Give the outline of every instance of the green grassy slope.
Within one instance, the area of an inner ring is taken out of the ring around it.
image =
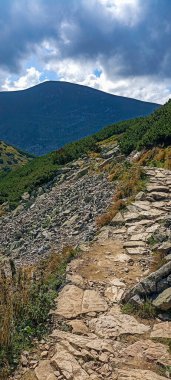
[[[0,141],[0,173],[2,172],[6,173],[17,168],[17,167],[21,166],[25,164],[30,160],[32,159],[32,156],[18,149],[5,143],[4,141]]]
[[[8,200],[11,206],[15,207],[20,199],[22,194],[26,191],[30,192],[34,188],[43,184],[52,179],[61,166],[90,152],[97,152],[100,148],[98,143],[115,135],[119,135],[119,142],[122,152],[128,155],[132,150],[144,148],[148,149],[155,146],[167,146],[171,144],[171,101],[170,101],[156,111],[151,115],[144,118],[139,118],[111,125],[105,128],[93,135],[82,139],[77,142],[71,143],[66,145],[57,151],[53,152],[42,157],[35,158],[33,161],[10,173],[1,175],[0,178],[0,204]]]
[[[171,144],[171,99],[166,104],[156,111],[151,115],[144,118],[132,120],[130,127],[127,130],[122,139],[120,144],[121,148],[124,153],[129,154],[131,151],[136,149],[139,150],[143,148],[150,148],[154,146],[160,145],[167,146]]]

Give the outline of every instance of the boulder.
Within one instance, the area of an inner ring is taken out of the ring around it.
[[[122,298],[122,302],[125,303],[129,302],[133,296],[138,295],[143,298],[147,298],[156,293],[157,295],[157,286],[159,282],[166,280],[171,273],[171,261],[169,261],[169,262],[156,271],[152,273],[142,280],[132,288],[125,293]],[[167,282],[164,283],[166,288],[168,287]]]
[[[162,338],[171,339],[171,322],[160,322],[162,323],[158,323],[153,326],[153,329],[150,335],[150,338]]]
[[[171,287],[170,287],[166,289],[161,293],[159,295],[153,302],[153,305],[157,308],[161,310],[167,311],[167,310],[171,309]]]

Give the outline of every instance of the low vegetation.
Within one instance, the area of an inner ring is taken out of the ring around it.
[[[109,175],[109,179],[112,181],[116,181],[116,186],[115,193],[112,204],[107,211],[107,212],[101,215],[97,218],[97,222],[98,228],[108,224],[113,218],[117,213],[118,211],[123,209],[134,197],[138,192],[144,189],[145,183],[145,176],[141,166],[137,164],[129,164],[128,162],[124,162],[113,165],[108,167]]]
[[[161,107],[149,116],[142,118],[136,119],[131,121],[131,126],[127,130],[123,136],[120,143],[121,150],[126,154],[130,153],[134,150],[140,150],[144,148],[149,149],[153,148],[155,146],[167,146],[171,145],[171,100],[170,100],[162,107]]]
[[[18,362],[20,353],[24,349],[28,349],[31,345],[33,338],[40,339],[47,329],[47,323],[49,312],[53,305],[54,298],[56,298],[58,289],[65,279],[65,271],[67,263],[78,254],[78,251],[67,247],[60,256],[57,252],[53,252],[49,258],[41,262],[37,267],[17,268],[12,260],[9,261],[11,274],[7,276],[3,268],[0,273],[0,379],[5,380],[8,376],[11,370],[14,369]]]
[[[45,156],[36,158],[27,164],[12,172],[8,174],[1,173],[0,178],[0,204],[8,201],[11,207],[15,208],[21,198],[21,195],[25,192],[30,192],[34,189],[53,179],[62,165],[66,164],[73,160],[77,159],[83,156],[89,152],[99,152],[100,148],[98,142],[108,138],[115,134],[122,133],[128,126],[130,122],[124,122],[116,125],[109,126],[92,136],[84,138],[77,142],[71,143],[66,145],[61,149]]]
[[[24,152],[10,145],[9,145],[2,141],[0,141],[0,172],[7,173],[19,167],[24,165],[34,157]]]
[[[154,147],[153,149],[147,150],[141,154],[140,158],[138,159],[138,163],[141,165],[146,165],[155,167],[164,168],[170,170],[171,170],[171,149],[170,147],[164,148],[158,147]]]
[[[27,164],[11,173],[4,173],[0,175],[0,204],[8,200],[11,207],[16,207],[22,195],[25,191],[31,192],[32,190],[54,178],[61,165],[65,165],[72,161],[84,156],[90,152],[98,153],[101,149],[101,142],[105,140],[110,142],[111,137],[116,135],[122,152],[127,155],[134,150],[145,150],[140,158],[139,165],[146,164],[171,168],[171,151],[169,147],[171,143],[171,100],[148,117],[133,119],[108,126],[95,134],[72,143],[66,145],[57,151],[39,158],[35,158],[32,162]]]
[[[153,306],[151,301],[147,299],[142,305],[139,305],[137,306],[130,303],[125,304],[122,308],[122,312],[126,314],[130,314],[135,315],[141,318],[146,319],[154,319],[157,315],[155,307]]]

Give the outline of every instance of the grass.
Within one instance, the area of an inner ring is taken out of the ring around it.
[[[109,181],[116,181],[116,186],[115,193],[112,204],[108,209],[107,212],[99,216],[96,220],[97,226],[100,227],[109,224],[114,217],[118,212],[126,207],[126,204],[130,203],[134,198],[137,193],[145,188],[146,180],[142,167],[138,164],[130,164],[127,162],[122,162],[124,163],[115,164],[111,166],[109,165],[108,169],[109,173]]]
[[[147,299],[141,306],[136,306],[130,303],[126,303],[122,308],[122,312],[125,314],[132,314],[137,316],[143,319],[153,319],[155,318],[157,314],[156,315],[156,310],[154,306],[153,306],[151,301]]]
[[[164,168],[170,170],[171,170],[171,147],[161,148],[163,147],[154,147],[150,150],[147,150],[141,154],[140,158],[138,159],[138,163],[141,165],[154,166],[152,167]]]
[[[7,276],[2,268],[0,275],[0,379],[3,380],[7,379],[10,373],[18,363],[20,354],[23,349],[29,349],[33,338],[41,338],[48,330],[47,321],[49,317],[49,311],[53,306],[59,287],[65,282],[65,273],[67,264],[73,257],[77,256],[78,251],[68,247],[60,254],[53,252],[49,258],[43,261],[35,267],[20,268],[16,269],[14,262],[10,259],[10,270],[11,274]]]

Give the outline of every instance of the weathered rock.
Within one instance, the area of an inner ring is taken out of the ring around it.
[[[146,246],[145,242],[140,240],[136,241],[134,240],[130,240],[132,241],[128,241],[124,242],[123,247],[126,248],[133,248],[140,247],[144,247]]]
[[[55,310],[55,314],[57,315],[61,315],[66,318],[72,318],[78,316],[78,315],[96,311],[97,312],[103,311],[107,310],[107,305],[106,301],[102,298],[98,292],[94,290],[85,290],[85,291],[80,288],[79,288],[74,285],[66,285],[61,292],[58,298],[57,309]]]
[[[133,369],[131,370],[118,370],[118,377],[115,379],[120,380],[166,380],[166,377],[161,376],[157,374],[154,372],[146,370],[142,370],[138,369],[138,370]]]
[[[56,354],[52,357],[51,362],[51,363],[57,370],[59,369],[60,371],[67,380],[88,380],[90,379],[88,374],[84,371],[74,356],[67,352],[67,350],[63,348],[63,346],[59,344],[57,344],[56,349]]]
[[[110,223],[110,224],[115,226],[117,224],[123,224],[124,223],[124,219],[122,213],[120,212],[118,212],[115,217],[114,217]]]
[[[37,380],[56,380],[56,376],[54,375],[54,371],[51,365],[50,364],[49,360],[42,360],[38,363],[40,364],[35,368],[35,374],[37,378]]]
[[[138,193],[135,198],[137,201],[141,201],[142,199],[142,201],[146,199],[146,196],[144,192],[142,191]]]
[[[147,191],[150,192],[159,192],[163,193],[164,192],[168,193],[169,192],[169,188],[165,186],[159,185],[156,183],[156,184],[154,183],[153,185],[151,184],[147,186]]]
[[[170,309],[171,309],[171,289],[170,287],[166,289],[161,293],[159,294],[157,298],[153,301],[153,305],[157,308],[161,310],[165,310],[166,311]]]
[[[118,279],[114,280],[113,280],[112,284],[114,284],[111,286],[106,288],[105,292],[105,296],[108,300],[112,302],[116,302],[118,303],[121,299],[124,292],[125,286],[125,284]]]
[[[108,340],[101,339],[96,336],[97,335],[91,334],[87,336],[78,335],[61,331],[59,330],[54,330],[52,334],[52,337],[56,338],[59,340],[63,341],[67,341],[73,345],[75,347],[90,349],[98,351],[107,351],[113,353],[114,351],[113,346],[113,342],[107,339]]]
[[[146,325],[140,323],[133,317],[129,315],[119,313],[115,312],[117,313],[114,315],[104,315],[100,316],[97,318],[93,319],[89,322],[89,326],[91,330],[101,337],[110,338],[117,337],[121,335],[128,334],[143,334],[148,331],[149,331],[150,327]]]
[[[171,322],[163,322],[155,324],[152,331],[150,335],[150,338],[162,338],[171,339]]]
[[[24,210],[24,206],[22,205],[18,205],[20,206],[17,206],[13,212],[13,216],[15,217],[16,216],[21,212]]]
[[[87,334],[89,330],[88,329],[88,328],[85,323],[81,320],[73,320],[70,322],[68,322],[68,326],[69,324],[72,328],[72,332],[74,333]]]
[[[169,241],[165,241],[167,242],[163,242],[157,249],[157,250],[159,253],[168,254],[171,250],[171,242]]]
[[[150,362],[160,363],[161,364],[166,366],[166,365],[170,366],[171,364],[171,356],[168,349],[166,345],[156,342],[154,342],[150,340],[140,340],[142,341],[138,341],[131,345],[121,351],[120,356],[125,358],[129,361],[134,358],[142,360],[146,360]]]
[[[162,281],[166,278],[171,274],[171,262],[169,262],[161,267],[160,269],[155,272],[154,272],[142,280],[130,290],[129,290],[124,294],[123,298],[123,302],[128,302],[133,296],[137,294],[141,297],[147,297],[151,295],[152,294],[157,293],[157,284],[161,281]],[[166,286],[167,288],[167,284],[166,282]]]
[[[22,195],[21,199],[22,197],[22,200],[26,201],[30,199],[30,194],[27,192],[26,192]]]

